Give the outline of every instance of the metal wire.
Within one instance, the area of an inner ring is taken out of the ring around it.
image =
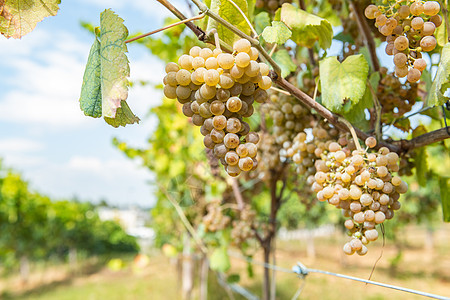
[[[316,269],[311,269],[299,262],[292,269],[292,270],[267,263],[263,262],[256,261],[248,257],[237,254],[233,252],[229,252],[229,255],[236,258],[244,260],[252,264],[262,266],[269,269],[286,273],[291,273],[295,274],[300,278],[304,280],[309,273],[318,273],[337,277],[379,286],[418,295],[435,299],[446,300],[450,300],[450,297],[447,297],[429,293],[415,290],[392,285],[364,279],[346,275],[322,270]],[[294,296],[298,297],[304,286],[304,282]]]

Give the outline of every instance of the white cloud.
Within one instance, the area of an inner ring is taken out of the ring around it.
[[[5,139],[1,139],[0,142],[0,153],[3,152],[32,152],[41,150],[45,148],[44,144],[40,142],[34,140],[22,138],[9,138]]]

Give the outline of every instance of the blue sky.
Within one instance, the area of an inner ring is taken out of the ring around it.
[[[161,26],[165,17],[171,14],[156,1],[83,0],[75,1],[63,0],[57,16],[44,19],[34,31],[19,40],[7,39],[0,35],[0,90],[0,155],[6,165],[20,171],[33,189],[56,198],[69,198],[73,196],[94,202],[105,199],[112,204],[124,206],[135,204],[146,206],[152,205],[154,200],[149,182],[152,178],[150,172],[127,158],[112,146],[111,140],[114,136],[136,146],[144,146],[156,123],[154,119],[146,117],[149,108],[160,103],[162,94],[151,87],[134,87],[130,90],[128,102],[134,113],[142,119],[140,124],[117,129],[111,127],[102,120],[85,117],[80,110],[78,101],[84,68],[93,37],[79,25],[81,20],[99,24],[99,14],[106,8],[110,8],[123,18],[130,32],[140,31],[144,32],[153,30]],[[143,80],[158,84],[163,75],[163,64],[141,46],[130,44],[129,49],[131,80]],[[173,2],[187,13],[184,2]]]

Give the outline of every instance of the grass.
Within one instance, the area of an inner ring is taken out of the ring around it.
[[[0,282],[0,288],[9,292],[3,294],[5,299],[53,300],[96,299],[120,300],[143,299],[180,299],[179,283],[175,265],[170,259],[159,254],[151,255],[149,266],[139,272],[133,272],[131,265],[117,272],[104,268],[97,272],[86,276],[56,276],[59,271],[53,270],[56,280],[44,284],[26,288],[21,288],[11,282],[5,286],[5,282]],[[450,225],[445,223],[435,234],[435,246],[433,250],[426,250],[423,246],[425,238],[425,230],[416,227],[407,229],[401,258],[393,268],[390,262],[398,255],[398,250],[389,240],[383,250],[383,255],[373,273],[372,280],[405,287],[450,297]],[[378,258],[382,249],[381,240],[370,245],[369,252],[365,257],[354,256],[348,257],[342,254],[341,248],[345,239],[343,235],[337,234],[332,237],[315,239],[316,257],[307,257],[305,241],[278,242],[277,265],[290,269],[299,260],[308,267],[340,273],[362,278],[368,278],[375,262]],[[300,299],[406,299],[426,299],[419,296],[324,275],[311,273],[306,278]],[[244,261],[232,258],[233,269],[230,273],[238,273],[242,276],[239,284],[259,295],[261,290],[261,267],[254,266],[255,278],[249,278],[246,271],[247,265]],[[303,281],[292,274],[277,273],[277,299],[291,299]],[[213,272],[209,275],[209,299],[227,299],[225,291],[218,285]],[[198,291],[194,290],[193,299],[198,299]],[[254,260],[260,260],[262,255],[256,255]],[[244,298],[236,296],[237,300]]]

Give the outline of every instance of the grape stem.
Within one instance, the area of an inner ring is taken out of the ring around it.
[[[218,33],[216,29],[214,28],[210,30],[210,34],[212,34],[214,38],[216,48],[220,50],[221,50],[220,41]]]
[[[253,38],[246,34],[230,23],[222,18],[218,15],[210,10],[206,5],[199,0],[192,0],[193,3],[204,13],[211,18],[215,20],[234,33],[240,37],[248,40],[262,55],[269,63],[277,74],[281,74],[281,69],[278,64],[274,61],[266,51],[260,44],[259,41]],[[160,0],[165,1],[167,0]]]
[[[258,34],[245,14],[236,3],[232,0],[226,0],[228,1],[238,10],[243,17],[246,22],[250,28],[253,33],[254,36],[258,36]]]
[[[360,145],[358,137],[354,128],[349,121],[348,122],[345,118],[339,117],[338,116],[338,120],[343,123],[347,126],[351,134],[354,141],[356,147],[359,152],[363,152],[363,150]]]
[[[139,35],[130,39],[126,40],[125,43],[129,43],[137,40],[154,34],[179,25],[196,20],[198,20],[203,18],[206,16],[203,12],[197,16],[186,19],[183,20],[169,25],[155,30],[144,34]]]
[[[270,89],[278,92],[288,96],[290,96],[292,95],[288,92],[278,88],[271,86]]]

